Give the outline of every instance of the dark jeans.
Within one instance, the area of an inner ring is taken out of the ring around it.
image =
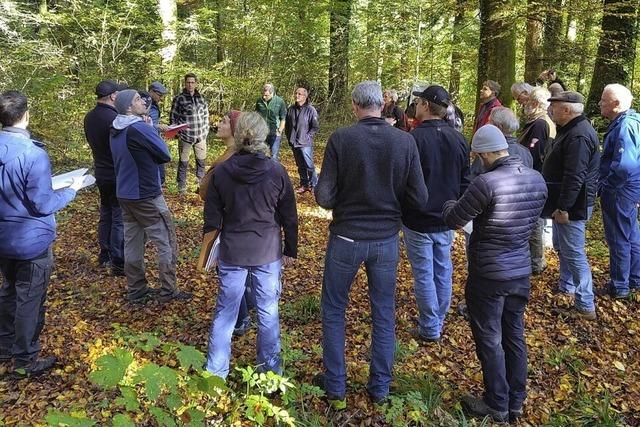
[[[482,368],[484,387],[484,402],[494,410],[505,412],[521,408],[526,397],[527,351],[524,335],[524,311],[529,297],[529,277],[515,281],[521,286],[510,286],[510,282],[492,282],[487,290],[486,282],[481,284],[472,278],[468,278],[465,294],[476,351]]]
[[[50,247],[45,253],[31,260],[19,260],[0,258],[0,268],[4,280],[0,290],[0,354],[11,354],[15,359],[15,368],[24,367],[37,358],[41,348],[39,338],[45,322],[45,303],[49,281],[53,266],[53,255]]]
[[[124,232],[122,215],[122,211],[116,196],[116,184],[112,181],[97,181],[97,184],[100,196],[100,217],[98,227],[98,237],[100,249],[99,260],[100,265],[101,264],[110,260],[115,267],[123,268],[124,264]]]
[[[640,230],[638,226],[638,209],[635,201],[613,191],[603,190],[601,194],[601,205],[605,237],[609,247],[610,259],[610,287],[617,295],[627,295],[632,289],[640,287]]]
[[[266,144],[270,147],[271,151],[271,156],[274,160],[278,160],[279,162],[279,152],[281,140],[281,136],[279,135],[273,134],[269,134],[265,140]]]
[[[367,390],[374,399],[382,398],[388,395],[391,381],[395,347],[395,293],[399,246],[398,234],[384,240],[368,241],[353,241],[332,233],[329,237],[329,241],[325,257],[321,303],[323,332],[323,363],[325,371],[325,390],[329,396],[342,397],[346,392],[345,329],[345,314],[349,299],[350,288],[361,264],[364,263],[368,281],[372,326],[371,357]]]
[[[314,164],[313,153],[313,146],[307,147],[292,147],[292,150],[297,167],[300,179],[300,185],[303,187],[315,187],[317,183],[317,176]]]

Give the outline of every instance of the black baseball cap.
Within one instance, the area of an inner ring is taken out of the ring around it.
[[[442,86],[436,85],[432,85],[421,91],[416,91],[412,92],[413,95],[434,103],[440,106],[447,108],[449,105],[450,98],[448,93]]]
[[[98,98],[102,98],[109,95],[113,94],[113,93],[127,89],[127,85],[120,84],[112,80],[102,80],[96,87],[95,92]]]

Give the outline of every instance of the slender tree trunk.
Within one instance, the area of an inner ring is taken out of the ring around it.
[[[160,51],[163,70],[167,69],[169,65],[175,57],[177,50],[176,32],[177,14],[177,5],[176,0],[158,0],[158,13],[161,19],[163,27],[161,35],[163,42],[163,46]]]
[[[587,64],[587,60],[588,58],[586,53],[588,50],[589,42],[589,38],[588,36],[590,33],[594,24],[594,19],[593,14],[589,14],[586,18],[584,23],[584,27],[581,33],[580,38],[580,51],[582,54],[580,56],[578,72],[576,79],[576,91],[583,93],[584,87]]]
[[[513,0],[480,0],[480,43],[478,65],[478,89],[482,84],[482,82],[488,79],[496,81],[501,85],[502,89],[499,98],[503,104],[508,106],[512,100],[510,88],[515,79],[516,42],[515,23],[515,18],[509,15],[515,10]]]
[[[458,101],[461,77],[460,68],[462,60],[462,52],[460,51],[461,41],[461,34],[464,24],[464,19],[466,0],[456,0],[456,10],[453,25],[451,63],[449,78],[449,90],[450,96],[454,103]]]
[[[636,24],[637,0],[605,0],[603,8],[602,31],[596,58],[592,80],[586,107],[586,114],[591,117],[599,113],[598,104],[604,86],[611,83],[628,84],[631,77],[631,72],[635,58],[634,42],[636,34]]]
[[[547,4],[547,8],[546,19],[544,25],[544,32],[543,55],[545,68],[552,68],[557,66],[560,58],[563,54],[562,44],[563,36],[563,0],[550,0]]]
[[[328,83],[329,95],[329,104],[335,106],[340,106],[346,95],[348,86],[349,52],[349,26],[351,14],[351,0],[331,0],[330,11],[330,44],[329,67],[329,79]]]
[[[524,78],[525,82],[534,83],[537,77],[544,68],[543,59],[542,49],[543,43],[543,22],[540,16],[541,4],[535,0],[529,0],[527,7],[526,37],[525,42],[525,67]]]
[[[42,14],[46,13],[48,10],[47,0],[39,0],[39,13]]]
[[[224,61],[223,33],[223,29],[222,4],[222,0],[216,0],[216,11],[217,9],[215,26],[216,34],[216,62],[220,63],[220,62]]]

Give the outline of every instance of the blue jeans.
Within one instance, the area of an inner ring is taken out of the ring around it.
[[[627,295],[631,288],[638,288],[640,284],[640,232],[638,228],[637,209],[636,202],[613,191],[604,190],[601,194],[601,205],[605,237],[610,251],[610,289],[618,295]]]
[[[325,257],[321,305],[322,309],[323,343],[323,363],[325,371],[325,390],[328,396],[341,398],[346,392],[345,343],[345,312],[348,304],[350,288],[361,264],[364,263],[368,280],[372,325],[372,333],[370,375],[367,389],[372,398],[377,399],[388,395],[391,381],[395,346],[395,294],[397,267],[399,256],[398,235],[383,240],[369,241],[349,241],[332,233],[329,237],[329,241]]]
[[[575,220],[565,224],[559,224],[554,221],[552,225],[553,229],[553,246],[558,254],[560,269],[559,290],[568,293],[575,293],[575,307],[581,310],[588,311],[595,311],[592,276],[585,249],[585,232],[587,220]],[[588,207],[588,219],[592,215],[593,207]]]
[[[281,140],[281,136],[279,135],[273,134],[269,134],[265,140],[266,144],[270,147],[271,151],[271,156],[274,160],[278,160],[279,162],[279,152]]]
[[[470,323],[478,357],[481,363],[484,387],[484,400],[493,410],[504,411],[521,409],[526,396],[527,360],[527,349],[524,337],[524,312],[528,299],[528,290],[522,289],[516,292],[499,292],[487,293],[482,286],[474,286],[474,277],[469,277],[465,291],[465,297],[470,318]]]
[[[238,315],[241,300],[245,292],[247,275],[251,275],[251,289],[256,301],[257,321],[258,325],[257,362],[260,370],[281,373],[280,362],[280,331],[278,305],[281,288],[280,275],[283,261],[279,260],[260,266],[235,266],[219,260],[219,278],[220,284],[218,296],[209,338],[207,359],[205,369],[215,375],[226,378],[228,374],[231,349],[231,338]]]
[[[422,233],[403,227],[404,240],[411,265],[414,278],[414,292],[419,311],[419,318],[418,327],[420,334],[426,338],[435,339],[440,338],[446,314],[450,307],[452,291],[452,275],[453,269],[451,259],[451,247],[455,232],[449,231],[430,233]]]
[[[292,150],[297,167],[300,179],[300,185],[303,187],[315,187],[317,183],[317,176],[314,164],[313,155],[313,146],[307,147],[292,147]]]
[[[122,211],[116,196],[116,186],[114,182],[97,181],[100,198],[100,214],[98,226],[98,237],[100,250],[99,259],[100,264],[110,260],[115,267],[124,268],[124,231]]]

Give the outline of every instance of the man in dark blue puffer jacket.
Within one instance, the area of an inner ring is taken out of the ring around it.
[[[448,226],[460,228],[473,219],[473,229],[469,245],[469,273],[465,293],[476,350],[482,367],[485,389],[484,398],[464,396],[462,404],[473,415],[483,416],[490,415],[497,423],[520,417],[526,394],[527,355],[524,337],[524,312],[530,289],[531,264],[528,240],[543,208],[547,195],[545,181],[539,172],[525,167],[519,158],[508,154],[508,145],[501,131],[493,125],[485,125],[477,131],[472,140],[472,150],[482,159],[486,172],[476,177],[460,199],[447,201],[443,207],[443,217]]]

